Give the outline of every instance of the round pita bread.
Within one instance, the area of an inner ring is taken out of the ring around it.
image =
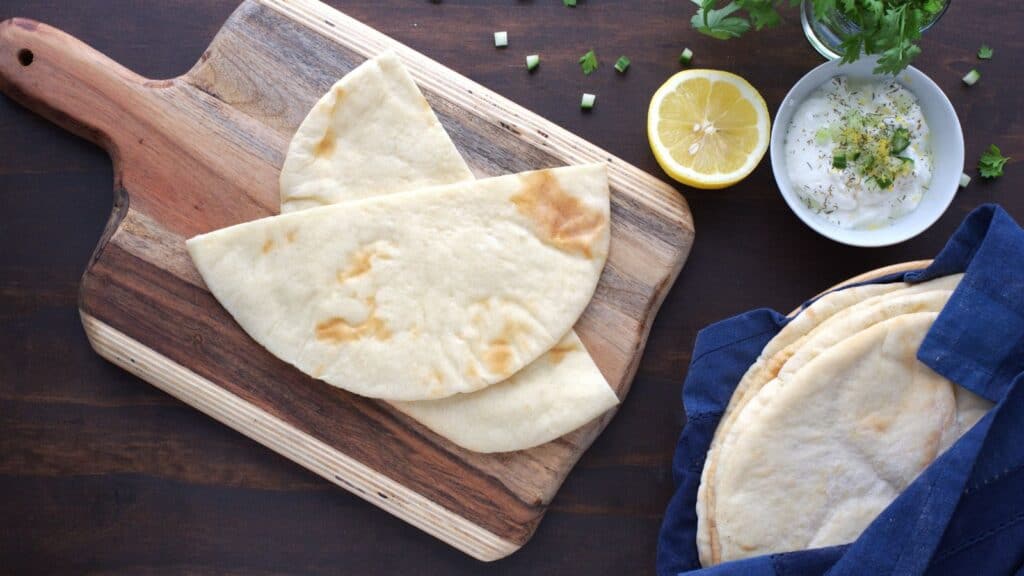
[[[954,385],[917,361],[915,354],[937,313],[918,313],[899,316],[875,325],[822,352],[787,382],[773,380],[746,406],[736,420],[734,441],[718,464],[715,514],[721,545],[721,562],[770,553],[833,545],[851,541],[958,435]]]
[[[863,285],[827,294],[803,311],[767,344],[761,355],[741,379],[720,422],[707,455],[698,492],[697,510],[698,522],[697,545],[702,565],[708,566],[718,563],[719,551],[718,537],[715,527],[715,476],[722,445],[733,429],[735,419],[749,401],[787,365],[809,339],[813,344],[803,351],[802,358],[789,366],[792,373],[824,349],[869,326],[897,315],[917,311],[939,311],[963,276],[958,274],[914,285],[903,283]],[[918,294],[931,294],[923,299],[914,299]]]
[[[703,566],[713,565],[712,549],[716,545],[706,523],[710,515],[707,508],[709,499],[714,496],[708,492],[713,475],[718,448],[736,415],[753,395],[775,375],[769,369],[769,361],[776,354],[798,340],[837,312],[864,300],[909,287],[907,283],[870,284],[831,292],[821,297],[799,313],[773,338],[766,345],[762,352],[736,386],[715,433],[707,454],[698,491],[697,508],[698,523],[697,542],[699,558]]]

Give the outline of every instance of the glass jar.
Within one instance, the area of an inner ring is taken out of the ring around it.
[[[844,37],[859,32],[859,26],[840,11],[833,9],[823,18],[815,17],[812,0],[802,0],[800,11],[802,27],[809,42],[820,54],[830,60],[840,58],[843,53],[841,45]],[[921,28],[922,33],[938,21],[948,8],[951,0],[947,0],[941,11]]]

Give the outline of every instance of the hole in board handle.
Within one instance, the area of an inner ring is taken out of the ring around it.
[[[26,67],[32,64],[34,59],[34,55],[32,51],[28,49],[22,49],[18,51],[17,56],[18,60],[21,65]]]

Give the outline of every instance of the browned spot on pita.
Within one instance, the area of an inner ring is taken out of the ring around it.
[[[529,328],[521,322],[515,321],[507,321],[504,325],[498,339],[505,342],[514,342],[519,344],[523,337],[529,333]]]
[[[322,158],[331,155],[335,146],[335,140],[332,128],[328,128],[320,140],[314,148],[313,153],[316,158]]]
[[[773,377],[778,375],[782,368],[794,355],[798,349],[798,345],[802,344],[806,340],[802,338],[795,343],[788,346],[774,355],[769,360],[767,367],[768,373]]]
[[[602,232],[607,223],[604,214],[587,207],[584,203],[564,190],[550,171],[539,171],[522,177],[523,188],[511,198],[518,211],[532,221],[536,228],[535,232],[542,241],[566,252],[578,253],[588,258],[592,258],[592,247]]]
[[[367,300],[369,313],[363,322],[354,325],[344,318],[333,317],[317,324],[315,333],[318,340],[334,344],[338,344],[366,338],[372,338],[378,340],[388,340],[392,335],[382,320],[376,316],[376,300],[372,297]]]
[[[574,342],[569,342],[571,343],[557,345],[549,350],[548,356],[553,364],[559,364],[565,357],[569,353],[577,350],[578,348]]]
[[[471,380],[475,380],[479,378],[479,374],[474,364],[468,364],[464,372],[467,378]]]
[[[271,239],[267,239],[262,246],[262,254],[268,254],[274,247],[275,242]]]
[[[295,241],[296,237],[297,231],[293,229],[294,230],[289,230],[286,234],[286,239],[288,243],[291,243]]]
[[[886,431],[892,423],[892,419],[882,414],[876,413],[872,413],[861,420],[861,424],[865,427],[875,432],[881,433]]]
[[[522,341],[530,332],[529,326],[514,320],[504,322],[500,334],[488,342],[481,358],[484,367],[491,373],[506,376],[511,374],[513,370],[513,361],[515,357],[515,345],[522,347]],[[472,369],[472,378],[477,376],[475,367],[471,365],[467,368],[467,374]]]
[[[323,375],[325,368],[324,364],[320,364],[312,371],[311,375],[315,378],[319,378]]]
[[[512,370],[512,363],[514,356],[511,348],[505,340],[497,339],[490,342],[487,348],[482,355],[482,360],[485,367],[492,373],[504,376],[510,374]]]
[[[432,370],[431,376],[433,381],[439,383],[443,383],[445,379],[444,375],[441,371],[436,368]]]
[[[347,269],[336,274],[337,282],[342,283],[348,280],[365,274],[372,269],[374,258],[387,259],[387,256],[376,251],[371,247],[364,247],[355,252]]]

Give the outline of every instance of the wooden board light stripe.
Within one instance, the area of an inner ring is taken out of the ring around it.
[[[81,317],[83,327],[92,346],[104,358],[239,432],[426,532],[480,559],[504,557],[519,547],[506,541],[367,467],[334,448],[272,416],[186,368],[159,354],[83,311]]]

